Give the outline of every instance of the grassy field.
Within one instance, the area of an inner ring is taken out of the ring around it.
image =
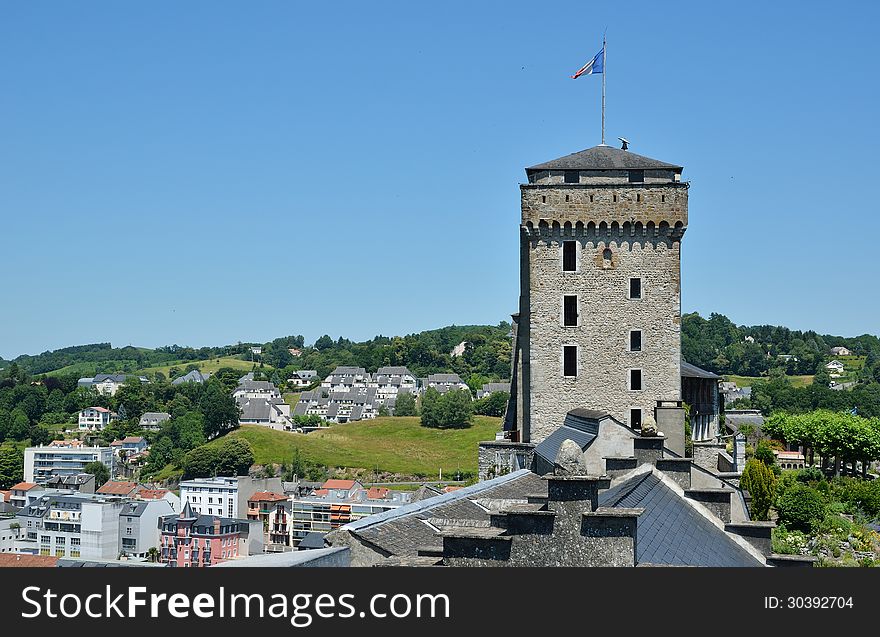
[[[737,383],[737,387],[751,387],[757,381],[762,381],[769,380],[765,377],[754,377],[734,375],[725,375],[723,380]],[[812,384],[814,377],[813,375],[803,375],[799,376],[789,376],[787,377],[794,387],[803,387]]]
[[[193,361],[183,361],[173,364],[142,369],[137,373],[153,373],[160,372],[168,377],[171,367],[177,367],[183,372],[187,365],[193,364],[198,366],[201,371],[207,373],[213,373],[224,367],[240,370],[244,372],[250,371],[253,367],[253,363],[249,361],[245,361],[232,357],[222,357],[210,359]],[[272,368],[265,364],[264,368]]]
[[[286,403],[292,407],[296,405],[299,400],[300,396],[300,392],[293,393],[287,393],[283,394],[283,399]]]
[[[472,427],[465,429],[443,430],[422,427],[417,417],[388,417],[330,426],[325,430],[304,434],[277,431],[256,425],[245,425],[227,435],[246,439],[252,446],[257,464],[290,462],[297,447],[304,459],[331,467],[339,467],[372,469],[408,475],[423,474],[430,477],[438,477],[441,467],[444,475],[451,477],[457,470],[477,472],[477,445],[479,441],[492,440],[500,426],[500,418],[476,416]],[[208,444],[221,444],[223,438]]]

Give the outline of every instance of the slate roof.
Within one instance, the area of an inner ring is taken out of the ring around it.
[[[435,535],[435,528],[428,524],[428,520],[446,519],[467,520],[488,524],[490,516],[484,509],[472,502],[470,498],[523,499],[525,494],[547,494],[546,481],[530,471],[523,469],[491,480],[485,481],[451,492],[407,504],[392,510],[369,516],[342,526],[339,530],[345,530],[395,556],[416,556],[420,548],[429,547],[438,550],[442,549],[442,538]]]
[[[436,373],[428,376],[426,380],[429,383],[450,383],[455,384],[463,382],[457,373]]]
[[[583,429],[563,425],[558,428],[534,448],[535,453],[551,464],[553,464],[557,456],[561,446],[566,439],[572,439],[583,451],[596,439],[596,434],[581,430]]]
[[[680,374],[683,377],[710,379],[720,379],[720,376],[691,364],[682,359],[681,362],[681,370]]]
[[[309,532],[301,539],[297,546],[297,548],[301,550],[312,549],[320,549],[324,548],[324,535],[316,532]]]
[[[638,169],[660,169],[682,171],[682,167],[657,160],[609,146],[600,145],[526,168],[527,172],[539,170],[615,170]]]
[[[202,373],[198,370],[192,370],[184,375],[174,379],[171,383],[173,385],[179,385],[188,382],[204,383],[212,375],[209,373]]]
[[[396,376],[409,375],[415,377],[408,369],[406,366],[385,366],[378,369],[376,373],[379,375],[392,375]]]
[[[152,420],[164,421],[171,419],[171,414],[164,412],[145,412],[141,417],[140,421],[142,422]]]
[[[720,528],[697,510],[694,503],[686,499],[662,481],[652,470],[632,477],[599,494],[599,506],[621,508],[645,508],[638,520],[637,563],[665,565],[719,567],[756,567],[764,565]]]

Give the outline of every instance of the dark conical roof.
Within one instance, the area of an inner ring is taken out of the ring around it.
[[[539,170],[594,170],[661,169],[681,171],[683,167],[643,156],[617,148],[604,145],[600,145],[527,168],[527,172]]]
[[[194,513],[190,504],[189,500],[187,500],[184,506],[180,515],[180,519],[196,519],[198,516]]]

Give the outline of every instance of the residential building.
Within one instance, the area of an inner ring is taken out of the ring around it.
[[[19,552],[44,555],[90,559],[116,559],[119,554],[119,514],[125,504],[121,498],[112,498],[99,494],[53,494],[44,495],[16,514],[25,536],[15,545]]]
[[[435,388],[439,393],[443,394],[452,389],[467,390],[470,395],[470,391],[468,385],[462,381],[458,374],[452,373],[439,373],[433,374],[422,380],[422,391],[427,390],[429,388]]]
[[[832,347],[830,351],[831,355],[836,356],[848,356],[852,355],[851,351],[847,348],[842,346]]]
[[[371,388],[376,388],[376,403],[385,405],[389,400],[393,402],[400,391],[407,391],[414,394],[417,392],[417,377],[404,366],[388,366],[380,367],[367,384]]]
[[[258,521],[253,521],[217,516],[197,514],[187,501],[180,514],[160,518],[159,526],[161,530],[160,549],[160,562],[172,567],[197,567],[212,566],[221,562],[262,552],[262,524]]]
[[[833,376],[837,375],[838,376],[843,375],[845,370],[845,366],[841,362],[836,360],[832,360],[827,363],[825,367],[830,373]]]
[[[477,393],[477,400],[488,396],[494,393],[500,392],[510,394],[510,382],[499,382],[497,383],[485,383]]]
[[[0,518],[0,554],[7,553],[14,553],[16,542],[20,539],[22,532],[20,523],[15,516],[5,515]]]
[[[288,384],[297,387],[304,387],[313,383],[317,377],[317,370],[299,370],[294,372],[288,380]]]
[[[267,491],[257,491],[248,498],[247,509],[247,519],[260,521],[264,532],[264,544],[267,550],[274,551],[282,550],[290,545],[289,534],[286,527],[291,508],[290,497],[284,494]]]
[[[192,370],[189,372],[170,381],[172,385],[180,385],[184,383],[191,383],[189,382],[200,384],[208,381],[211,375],[210,373],[203,373],[198,370]]]
[[[48,445],[26,448],[24,452],[24,474],[26,482],[42,482],[54,475],[69,475],[83,473],[85,468],[89,463],[99,461],[106,465],[113,476],[115,468],[115,459],[113,451],[110,447],[86,446],[79,440],[67,440],[65,441],[54,441]]]
[[[138,483],[125,481],[111,481],[107,482],[97,489],[96,493],[100,495],[133,498],[143,488]]]
[[[181,500],[174,492],[167,489],[152,489],[142,488],[136,492],[135,498],[142,500],[157,500],[161,499],[166,501],[171,505],[173,512],[179,512],[182,508]]]
[[[236,399],[240,410],[239,424],[253,424],[262,425],[277,430],[291,430],[293,424],[290,418],[290,405],[278,396],[270,399],[259,397],[257,398],[242,396]]]
[[[95,493],[95,476],[87,473],[79,473],[70,475],[54,475],[49,477],[43,484],[46,489],[61,490],[83,493]]]
[[[288,529],[290,546],[294,547],[310,533],[326,534],[349,522],[396,508],[408,502],[413,493],[383,489],[366,489],[358,481],[332,479],[327,481],[307,495],[292,497],[289,515],[283,513],[289,518]],[[273,511],[269,516],[270,528],[283,528],[279,521],[279,513]]]
[[[339,366],[321,383],[321,387],[333,392],[347,392],[355,388],[363,388],[367,387],[371,380],[371,376],[366,372],[365,368],[346,366]]]
[[[35,500],[42,496],[45,491],[45,487],[32,482],[25,481],[16,484],[11,487],[9,491],[8,502],[16,509],[20,509],[25,507]]]
[[[78,421],[78,426],[80,431],[101,431],[110,424],[112,420],[116,419],[117,415],[110,410],[103,407],[96,406],[84,409],[79,412]]]
[[[171,416],[169,413],[163,412],[147,412],[141,416],[139,424],[142,429],[156,431],[160,430],[163,422],[170,420]]]
[[[161,546],[159,520],[175,514],[172,504],[164,499],[152,499],[126,502],[119,514],[119,553],[129,557],[145,558],[150,548],[157,548]]]
[[[94,388],[99,394],[112,396],[115,395],[119,388],[127,382],[136,379],[143,383],[149,382],[147,378],[142,376],[138,377],[125,374],[97,374],[96,376],[87,378],[80,378],[77,386]]]
[[[124,452],[127,458],[131,459],[147,450],[148,446],[146,439],[141,436],[126,436],[124,439],[113,441],[110,445],[117,457]]]
[[[275,399],[281,399],[282,397],[280,392],[274,384],[268,381],[245,380],[237,386],[232,395],[238,403],[244,399],[264,399],[268,401]]]
[[[188,502],[194,512],[200,515],[213,515],[234,518],[242,517],[246,510],[248,499],[257,491],[282,492],[281,480],[276,478],[265,479],[242,476],[237,477],[218,477],[186,480],[179,483],[180,499],[184,505]]]

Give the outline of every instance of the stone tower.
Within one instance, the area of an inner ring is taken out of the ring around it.
[[[514,442],[539,443],[562,424],[570,409],[585,408],[603,411],[636,429],[661,401],[678,401],[681,395],[680,298],[680,246],[687,223],[688,184],[681,181],[681,167],[602,145],[525,169],[529,183],[521,184],[520,267],[521,288],[519,314],[515,316],[514,378],[505,426]]]

